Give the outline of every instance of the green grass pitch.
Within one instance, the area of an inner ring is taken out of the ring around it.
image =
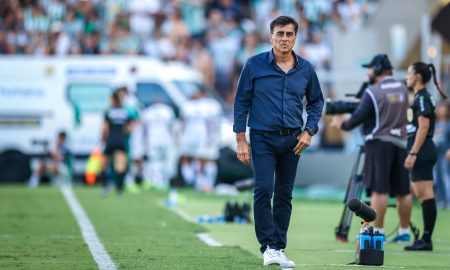
[[[152,191],[118,197],[113,194],[106,198],[100,198],[100,188],[75,188],[75,194],[91,220],[103,245],[119,269],[279,269],[279,266],[263,267],[258,245],[252,224],[195,224],[185,220],[164,206],[165,193]],[[0,269],[97,269],[96,264],[83,240],[77,223],[58,188],[42,187],[35,189],[18,186],[0,186]],[[356,268],[373,269],[450,269],[450,211],[440,210],[434,234],[434,252],[403,252],[403,244],[385,243],[385,263],[383,267],[346,266],[354,260],[355,239],[359,226],[359,219],[354,217],[348,243],[337,243],[334,238],[334,228],[338,223],[343,207],[342,202],[295,199],[288,237],[287,255],[297,263],[297,269],[352,269]],[[200,194],[189,190],[179,192],[181,200],[177,208],[194,218],[203,215],[220,215],[227,197]],[[196,237],[197,232],[207,232],[216,240],[224,244],[224,247],[209,247]],[[395,209],[388,209],[385,228],[387,232],[394,230],[398,222]],[[415,205],[412,219],[421,229],[422,225],[420,207]],[[242,201],[251,200],[251,194],[243,195],[232,199]]]

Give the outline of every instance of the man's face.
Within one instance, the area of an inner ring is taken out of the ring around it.
[[[270,40],[272,44],[275,53],[286,54],[290,53],[293,48],[295,44],[296,39],[295,28],[293,24],[289,24],[284,26],[279,25],[274,27],[273,32],[270,36]]]
[[[411,65],[408,69],[408,71],[406,77],[406,86],[411,89],[413,88],[416,83],[417,79],[417,74],[415,74],[415,71]]]

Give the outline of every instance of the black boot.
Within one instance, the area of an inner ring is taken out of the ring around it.
[[[412,244],[414,245],[407,246],[403,249],[406,251],[432,251],[433,249],[432,241],[428,243],[421,239],[419,239]]]

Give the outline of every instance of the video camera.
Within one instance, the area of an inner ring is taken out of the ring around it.
[[[329,115],[343,114],[348,113],[352,113],[355,111],[358,106],[359,102],[355,101],[331,100],[327,100],[326,103],[326,114]]]
[[[354,112],[358,106],[359,102],[357,101],[351,101],[335,100],[327,99],[326,102],[326,114],[329,115],[334,115],[341,114],[350,113],[350,114]],[[358,99],[360,99],[365,91],[370,85],[370,83],[368,82],[363,82],[360,88],[356,94],[347,94],[344,96],[349,97],[354,97]]]

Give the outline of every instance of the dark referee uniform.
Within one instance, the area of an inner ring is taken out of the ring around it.
[[[104,150],[104,154],[109,156],[113,154],[115,150],[120,150],[126,152],[127,146],[127,134],[126,127],[131,121],[129,114],[125,108],[121,107],[112,107],[106,111],[104,119],[109,124],[108,136],[106,140],[106,145]]]
[[[419,115],[430,119],[430,124],[426,138],[417,155],[416,161],[411,172],[411,181],[432,180],[433,178],[433,167],[437,160],[437,149],[432,139],[435,127],[435,104],[432,98],[425,88],[416,93],[414,101],[411,107],[408,111],[408,121],[410,122],[407,128],[408,134],[407,149],[410,151],[414,143],[417,131],[419,126],[418,121]]]

